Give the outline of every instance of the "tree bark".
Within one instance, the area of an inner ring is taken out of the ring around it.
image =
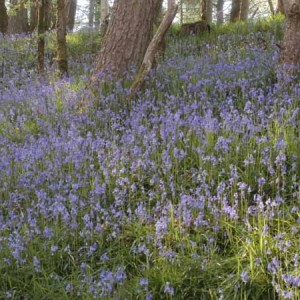
[[[241,3],[240,16],[240,20],[242,21],[246,21],[248,20],[249,8],[249,0],[242,0]]]
[[[89,27],[92,28],[93,28],[94,22],[94,14],[95,2],[94,0],[90,0],[89,3],[89,18],[88,16],[89,22]]]
[[[67,30],[68,32],[72,32],[74,30],[75,20],[77,5],[77,0],[66,0],[66,24]]]
[[[148,47],[145,55],[140,69],[136,79],[134,83],[131,88],[131,96],[134,96],[138,90],[140,90],[144,84],[145,78],[149,74],[151,70],[155,59],[155,55],[159,49],[160,45],[164,42],[165,36],[175,17],[178,9],[178,7],[175,0],[168,0],[168,10],[151,42]]]
[[[17,9],[16,10],[14,14],[15,15],[9,16],[8,23],[8,32],[11,34],[16,34],[21,33],[28,32],[29,28],[28,23],[28,19],[27,10],[24,6],[24,4],[17,0],[11,0],[11,2],[10,3],[13,9]]]
[[[224,21],[224,0],[218,0],[217,3],[217,24],[222,24]]]
[[[44,72],[44,62],[45,44],[45,35],[44,35],[46,30],[45,17],[45,4],[46,0],[39,0],[38,7],[38,73],[42,75]]]
[[[300,0],[286,0],[285,4],[284,9],[286,13],[286,24],[283,42],[281,48],[279,60],[278,73],[279,79],[285,79],[292,76],[296,75],[299,66],[300,50]]]
[[[235,22],[239,21],[240,17],[241,1],[242,0],[232,0],[232,4],[230,16],[230,20],[231,22]]]
[[[57,0],[57,56],[56,58],[58,66],[58,70],[61,77],[67,76],[68,74],[68,62],[67,57],[66,36],[66,26],[65,5],[65,1],[63,0]]]
[[[274,7],[273,2],[272,0],[268,0],[268,2],[271,14],[273,17],[275,15],[275,11]]]
[[[103,37],[104,37],[107,31],[109,22],[109,9],[108,0],[101,0],[100,15],[101,20],[100,25],[100,36]]]
[[[5,0],[0,0],[0,17],[1,15],[0,22],[0,32],[4,34],[7,32],[8,26],[8,18],[7,11],[5,3]]]
[[[96,69],[92,78],[92,82],[97,80],[97,74],[104,72],[108,72],[118,76],[129,69],[131,67],[139,67],[141,64],[152,34],[152,29],[154,24],[158,1],[161,5],[162,0],[144,0],[140,1],[134,0],[120,0],[115,2],[113,10],[114,10],[103,46],[98,56]]]
[[[284,8],[284,4],[283,0],[278,0],[276,12],[277,14],[282,13],[280,14],[285,14]]]
[[[202,3],[202,20],[205,21],[210,24],[211,22],[212,24],[212,0],[203,0]]]

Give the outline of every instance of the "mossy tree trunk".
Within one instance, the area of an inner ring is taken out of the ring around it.
[[[63,0],[57,0],[57,23],[56,27],[57,31],[57,56],[56,58],[58,66],[58,70],[61,77],[67,76],[68,74],[68,61],[67,57],[66,36],[66,24],[65,5],[65,1]]]
[[[288,78],[295,75],[299,72],[298,67],[299,69],[300,47],[300,0],[285,0],[284,7],[286,18],[286,23],[284,37],[281,47],[280,55],[279,59],[278,74],[279,80]]]

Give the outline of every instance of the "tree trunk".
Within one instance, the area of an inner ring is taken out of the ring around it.
[[[273,17],[275,14],[274,5],[273,4],[273,0],[268,0],[268,2],[271,14]]]
[[[46,30],[45,17],[45,4],[46,0],[39,0],[38,7],[38,73],[43,75],[44,71],[44,62],[45,44],[45,35],[44,35]]]
[[[99,30],[101,22],[101,17],[100,15],[101,11],[100,13],[101,7],[100,8],[101,2],[101,0],[97,0],[95,1],[94,16],[94,25],[97,30]]]
[[[277,14],[282,13],[280,14],[285,14],[284,8],[284,4],[283,0],[278,0],[276,12]]]
[[[152,34],[152,29],[154,24],[156,11],[157,11],[158,1],[161,5],[162,0],[144,0],[140,1],[132,0],[118,0],[120,1],[115,1],[113,14],[103,46],[97,60],[97,64],[92,81],[96,81],[98,73],[108,71],[116,75],[120,75],[131,67],[139,67],[141,64]]]
[[[101,0],[100,15],[101,19],[100,26],[100,36],[103,37],[104,37],[107,31],[109,22],[109,9],[108,0]]]
[[[242,21],[246,21],[248,20],[249,8],[249,0],[242,0],[241,2],[240,19]]]
[[[52,25],[53,18],[53,14],[55,17],[55,12],[53,8],[53,5],[51,0],[46,0],[45,3],[45,30],[48,30],[52,28],[53,26],[55,29],[56,23],[54,23]],[[56,20],[54,21],[56,22]]]
[[[68,32],[72,32],[74,28],[75,23],[75,19],[77,6],[77,0],[66,0],[66,22],[67,30]]]
[[[242,0],[232,0],[232,4],[230,16],[230,20],[231,22],[235,22],[239,21],[240,17],[241,1]]]
[[[92,28],[93,28],[94,22],[94,14],[95,2],[94,0],[90,0],[89,3],[89,18],[88,16],[89,22],[89,27]]]
[[[150,43],[148,47],[145,55],[140,69],[137,77],[131,89],[131,96],[134,96],[138,90],[140,90],[144,84],[145,78],[149,74],[151,70],[155,59],[155,55],[159,49],[161,44],[164,43],[165,36],[175,17],[178,9],[178,7],[175,0],[168,0],[168,8],[167,12],[160,25],[156,33]]]
[[[212,0],[203,0],[202,3],[202,20],[207,22],[208,23],[212,23]]]
[[[28,22],[27,9],[25,8],[23,3],[19,2],[17,1],[19,0],[12,0],[10,3],[12,7],[12,8],[16,10],[12,16],[9,16],[8,23],[8,32],[11,34],[21,33],[28,32],[29,28],[28,26]]]
[[[7,32],[8,26],[8,19],[7,10],[5,4],[5,0],[0,0],[0,17],[1,15],[0,22],[0,32],[4,34]]]
[[[283,42],[282,43],[279,60],[278,73],[279,79],[285,79],[296,74],[298,70],[299,65],[300,51],[300,0],[286,0],[284,9],[286,13],[286,24]]]
[[[58,70],[61,77],[67,76],[68,74],[68,62],[67,58],[66,37],[66,26],[65,5],[65,1],[63,0],[57,0],[57,55],[56,59],[58,64]]]
[[[38,5],[37,1],[33,1],[31,4],[30,9],[29,26],[29,31],[32,32],[37,28],[38,20]]]
[[[217,3],[217,24],[222,24],[224,21],[224,0],[218,0]]]

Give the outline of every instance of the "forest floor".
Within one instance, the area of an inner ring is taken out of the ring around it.
[[[284,83],[276,81],[276,68],[282,29],[282,19],[268,19],[249,24],[223,25],[204,37],[177,38],[175,29],[170,37],[166,58],[148,78],[145,90],[135,99],[126,102],[134,74],[130,72],[117,82],[107,78],[100,79],[99,89],[92,94],[82,90],[92,71],[98,41],[92,33],[76,33],[68,37],[70,56],[70,78],[58,81],[54,63],[50,64],[54,49],[51,34],[48,38],[46,78],[41,79],[34,73],[36,55],[32,47],[36,37],[1,37],[0,122],[0,299],[208,299],[247,300],[300,299],[299,235],[300,227],[299,185],[300,171],[299,106],[300,86],[298,81]],[[83,93],[88,100],[86,107],[78,106]]]

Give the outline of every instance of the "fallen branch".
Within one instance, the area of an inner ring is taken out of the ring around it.
[[[164,42],[165,36],[175,17],[178,9],[178,5],[176,4],[176,0],[168,0],[168,9],[158,29],[150,43],[148,47],[141,66],[135,81],[131,87],[130,95],[132,96],[136,95],[137,91],[138,91],[144,86],[146,76],[149,75],[155,60],[155,56],[158,51],[160,47]]]

